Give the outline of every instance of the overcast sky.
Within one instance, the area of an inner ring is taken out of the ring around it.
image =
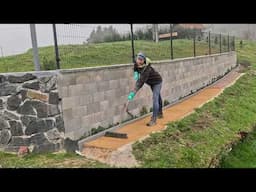
[[[0,49],[2,49],[4,56],[22,53],[26,52],[30,48],[32,47],[31,38],[30,28],[29,24],[0,24]],[[107,26],[111,25],[115,28],[122,33],[126,32],[130,32],[130,24],[70,24],[72,25],[57,24],[58,44],[67,44],[71,43],[74,44],[86,42],[86,40],[89,36],[92,30],[95,29],[99,25],[103,27],[107,27]],[[51,24],[36,24],[37,39],[39,47],[53,45],[53,33]],[[134,25],[134,29],[142,26],[140,25]],[[0,56],[3,54],[0,51]]]
[[[29,24],[0,24],[0,58],[2,55],[2,51],[4,56],[23,53],[32,47],[31,39],[30,28]],[[86,41],[93,29],[96,29],[98,25],[102,27],[107,27],[111,25],[117,30],[121,33],[130,33],[130,24],[66,24],[57,24],[57,30],[58,44],[80,44]],[[53,37],[52,24],[36,24],[37,39],[39,47],[53,45]],[[247,30],[249,25],[227,24],[215,24],[211,26],[214,28],[214,31],[228,32],[237,31],[244,29]],[[142,27],[149,26],[153,26],[150,24],[134,24],[134,30]],[[252,25],[253,29],[255,32],[256,28],[256,25]]]

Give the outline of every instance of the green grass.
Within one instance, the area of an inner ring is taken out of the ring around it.
[[[198,109],[192,114],[179,121],[168,124],[168,128],[162,132],[153,134],[148,138],[141,142],[136,142],[133,146],[133,152],[136,158],[142,162],[142,167],[185,167],[194,168],[213,167],[217,166],[221,157],[220,155],[226,150],[228,145],[238,140],[237,134],[240,130],[251,131],[256,121],[256,104],[255,100],[256,90],[256,76],[251,73],[256,67],[256,59],[254,55],[256,48],[256,43],[245,41],[243,49],[237,48],[239,62],[240,61],[248,60],[252,65],[252,69],[248,70],[245,75],[238,80],[234,85],[228,88],[218,97],[212,101],[204,105],[202,108]],[[235,157],[238,158],[244,153],[241,149]],[[256,152],[251,152],[251,158],[252,156],[256,162],[256,157],[252,155]],[[245,165],[249,167],[254,163]],[[238,166],[242,165],[241,163],[236,165]],[[228,162],[224,164],[228,166]]]
[[[26,156],[22,157],[18,157],[17,155],[9,153],[1,152],[0,153],[0,166],[3,168],[109,168],[109,166],[105,165],[105,164],[90,160],[87,159],[78,155],[69,153],[59,153],[53,154],[55,153],[39,154],[30,154]]]
[[[225,168],[256,168],[256,132],[255,130],[247,136],[245,140],[240,141],[233,146],[231,152],[223,154],[222,158],[220,162],[220,167]]]
[[[85,45],[63,45],[59,47],[61,61],[60,61],[62,69],[75,68],[109,65],[116,64],[120,64],[131,63],[131,58],[132,54],[130,41],[123,41],[119,42],[114,42],[104,43]],[[0,72],[9,72],[32,71],[34,70],[32,50],[30,48],[26,53],[8,57],[0,58]],[[150,41],[135,41],[135,52],[143,51],[147,56],[154,60],[170,59],[170,41],[160,41],[159,43],[155,43]],[[193,40],[186,40],[178,39],[173,41],[174,53],[174,58],[190,57],[193,56]],[[43,58],[47,58],[48,61],[55,61],[55,57],[54,48],[51,46],[47,47],[43,47],[39,48],[39,55],[42,67],[44,69],[42,62],[43,62]],[[208,53],[208,45],[206,41],[202,41],[196,43],[196,55],[204,55]],[[212,53],[217,53],[219,48],[217,45],[213,44],[212,47]]]

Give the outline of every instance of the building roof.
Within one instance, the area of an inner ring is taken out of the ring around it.
[[[170,34],[172,33],[167,33],[163,34],[159,34],[159,38],[161,39],[162,38],[170,38]],[[172,35],[174,37],[176,37],[178,35],[177,32],[173,32]]]
[[[191,29],[205,29],[205,26],[202,24],[180,24],[178,25],[184,28]]]

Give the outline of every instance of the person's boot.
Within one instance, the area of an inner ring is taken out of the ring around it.
[[[163,117],[163,112],[160,112],[158,115],[158,119],[162,119]]]
[[[152,126],[156,125],[156,120],[153,118],[151,118],[150,122],[147,123],[147,126]]]

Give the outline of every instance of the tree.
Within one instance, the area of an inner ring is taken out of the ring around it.
[[[122,36],[118,33],[116,29],[115,29],[111,26],[103,28],[100,27],[102,26],[98,26],[97,29],[92,31],[88,39],[86,40],[90,43],[99,43],[104,42],[119,41],[123,40]]]
[[[214,42],[216,44],[218,44],[218,37],[216,35]]]
[[[224,38],[223,36],[223,42],[222,42],[224,47],[225,46],[227,45],[226,40],[225,36]]]

